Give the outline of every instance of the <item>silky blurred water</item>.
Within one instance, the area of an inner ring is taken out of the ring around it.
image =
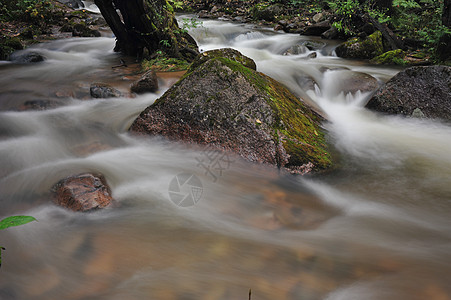
[[[158,136],[145,138],[131,135],[126,131],[137,115],[158,98],[173,81],[165,81],[160,91],[131,98],[89,99],[89,85],[96,80],[116,84],[125,94],[133,76],[130,70],[110,67],[118,64],[120,57],[112,52],[114,38],[70,39],[41,44],[27,50],[42,54],[48,60],[37,64],[0,63],[0,218],[20,214],[35,216],[39,221],[0,232],[0,242],[5,248],[0,276],[0,299],[247,299],[252,288],[252,299],[451,299],[451,239],[449,215],[451,211],[451,127],[441,121],[384,116],[366,110],[364,106],[371,92],[347,94],[342,71],[369,73],[382,84],[400,70],[370,66],[364,62],[343,60],[334,56],[335,43],[224,21],[204,20],[202,26],[190,30],[203,51],[224,47],[232,47],[253,58],[259,70],[280,81],[326,116],[329,139],[341,158],[337,170],[327,174],[303,177],[288,175],[272,167],[249,164],[230,154],[223,158],[223,171],[205,169],[199,162],[208,157],[209,149],[170,142]],[[61,178],[86,171],[99,172],[105,176],[120,207],[85,214],[71,212],[52,204],[50,189]],[[202,183],[202,193],[198,204],[187,208],[176,206],[169,196],[170,183],[181,173],[196,175]],[[293,45],[303,45],[312,40],[320,48],[295,55],[284,55]],[[30,103],[51,103],[48,110],[26,110]],[[313,51],[317,58],[308,58]]]

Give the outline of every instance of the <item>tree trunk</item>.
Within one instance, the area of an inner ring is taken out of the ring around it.
[[[436,49],[436,54],[440,61],[446,61],[451,59],[451,34],[450,34],[444,33],[446,34],[443,34],[438,43]],[[442,16],[442,24],[447,27],[451,29],[451,0],[445,0],[444,3],[443,11]]]
[[[451,28],[451,0],[445,0],[444,3],[442,18],[442,23],[443,25],[449,27],[447,28]]]
[[[190,61],[198,54],[197,45],[193,38],[184,30],[180,29],[174,16],[172,8],[166,0],[95,0],[95,3],[99,8],[103,16],[115,35],[117,40],[116,44],[115,51],[119,51],[127,55],[141,56],[146,48],[150,55],[154,54],[158,51],[162,51],[171,57],[186,59]],[[116,11],[120,11],[121,17]]]
[[[369,15],[370,14],[366,13],[362,16],[362,19],[368,23],[371,23],[377,30],[381,31],[383,37],[386,42],[387,43],[390,50],[402,49],[405,50],[405,46],[403,42],[397,37],[395,33],[392,32],[387,26],[380,23]]]

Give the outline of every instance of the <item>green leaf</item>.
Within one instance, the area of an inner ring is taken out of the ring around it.
[[[34,217],[28,216],[10,216],[12,217],[8,217],[0,221],[0,230],[5,229],[11,227],[23,225],[33,221],[37,221]]]

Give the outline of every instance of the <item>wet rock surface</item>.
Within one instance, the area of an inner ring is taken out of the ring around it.
[[[444,120],[451,120],[451,67],[443,66],[429,66],[427,67],[411,67],[399,73],[387,82],[386,85],[379,89],[366,105],[367,108],[377,111],[390,114],[400,114],[408,116],[419,115],[429,118],[438,118]],[[421,115],[418,110],[414,113],[416,109],[420,109]]]
[[[340,74],[342,89],[345,94],[350,93],[354,94],[358,91],[365,92],[371,92],[376,90],[379,86],[377,79],[370,75],[362,72],[356,72],[345,70],[332,71]]]
[[[60,105],[58,102],[50,100],[42,99],[38,99],[34,100],[29,100],[24,102],[18,109],[19,111],[38,110],[45,110],[58,107]]]
[[[287,168],[294,173],[306,173],[312,170],[318,171],[330,168],[332,163],[325,139],[325,133],[319,124],[323,121],[321,117],[299,100],[278,82],[237,62],[246,61],[245,57],[232,59],[204,52],[198,60],[206,60],[190,69],[184,77],[151,106],[141,113],[131,126],[130,131],[142,134],[162,135],[173,140],[204,145],[236,153],[248,161],[271,164]]]
[[[140,79],[132,84],[131,88],[131,92],[138,94],[140,94],[152,92],[156,92],[158,89],[158,80],[155,71],[151,70],[142,75]]]
[[[113,206],[115,202],[111,195],[111,192],[103,175],[87,173],[77,175],[68,177],[61,180],[53,186],[52,190],[54,194],[54,202],[59,205],[74,211],[78,211],[85,212],[94,210]]]
[[[11,61],[15,63],[25,64],[30,63],[34,63],[43,62],[46,58],[39,53],[35,52],[19,51],[20,52],[13,53],[11,56]]]
[[[107,84],[98,82],[99,83],[95,83],[91,84],[90,89],[90,95],[94,98],[106,98],[121,97],[122,93],[118,90],[114,88]]]

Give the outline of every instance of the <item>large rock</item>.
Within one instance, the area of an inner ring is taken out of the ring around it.
[[[104,208],[113,206],[115,204],[108,186],[105,179],[102,175],[87,173],[71,176],[61,180],[53,186],[52,190],[54,193],[54,202],[59,205],[75,211],[80,211],[84,212]]]
[[[22,50],[24,47],[21,42],[20,39],[16,37],[12,38],[0,34],[0,60],[8,60],[11,54],[12,53],[17,50]]]
[[[304,28],[302,30],[300,33],[301,35],[312,36],[320,36],[325,32],[330,29],[331,29],[331,25],[329,21],[327,19],[326,21],[320,22],[316,24],[311,25]]]
[[[345,58],[364,59],[370,59],[380,55],[385,52],[384,50],[381,31],[377,31],[364,39],[358,38],[353,38],[345,42],[340,45],[335,49],[337,56]]]
[[[155,71],[151,70],[142,75],[140,79],[132,84],[131,88],[131,92],[133,92],[137,94],[140,94],[152,92],[152,93],[157,91],[158,89],[158,80]]]
[[[257,4],[251,9],[251,13],[254,20],[257,20],[274,21],[278,15],[279,15],[283,12],[283,8],[281,5],[277,4],[266,6],[261,4]]]
[[[288,168],[293,172],[303,173],[313,170],[317,171],[329,168],[333,164],[326,143],[325,133],[321,127],[321,117],[304,104],[278,82],[265,75],[244,66],[237,61],[248,61],[243,55],[228,58],[206,52],[201,55],[185,76],[152,105],[145,109],[133,123],[129,131],[142,134],[162,135],[170,139],[209,146],[216,149],[234,152],[249,161],[270,164]],[[201,59],[204,63],[198,64]],[[223,50],[227,53],[231,50]]]
[[[439,118],[445,120],[451,120],[451,67],[443,66],[430,66],[428,67],[411,67],[399,73],[387,82],[385,86],[379,89],[366,105],[367,108],[378,111],[391,114],[402,114],[407,116],[418,115],[421,110],[421,115],[430,118]]]

